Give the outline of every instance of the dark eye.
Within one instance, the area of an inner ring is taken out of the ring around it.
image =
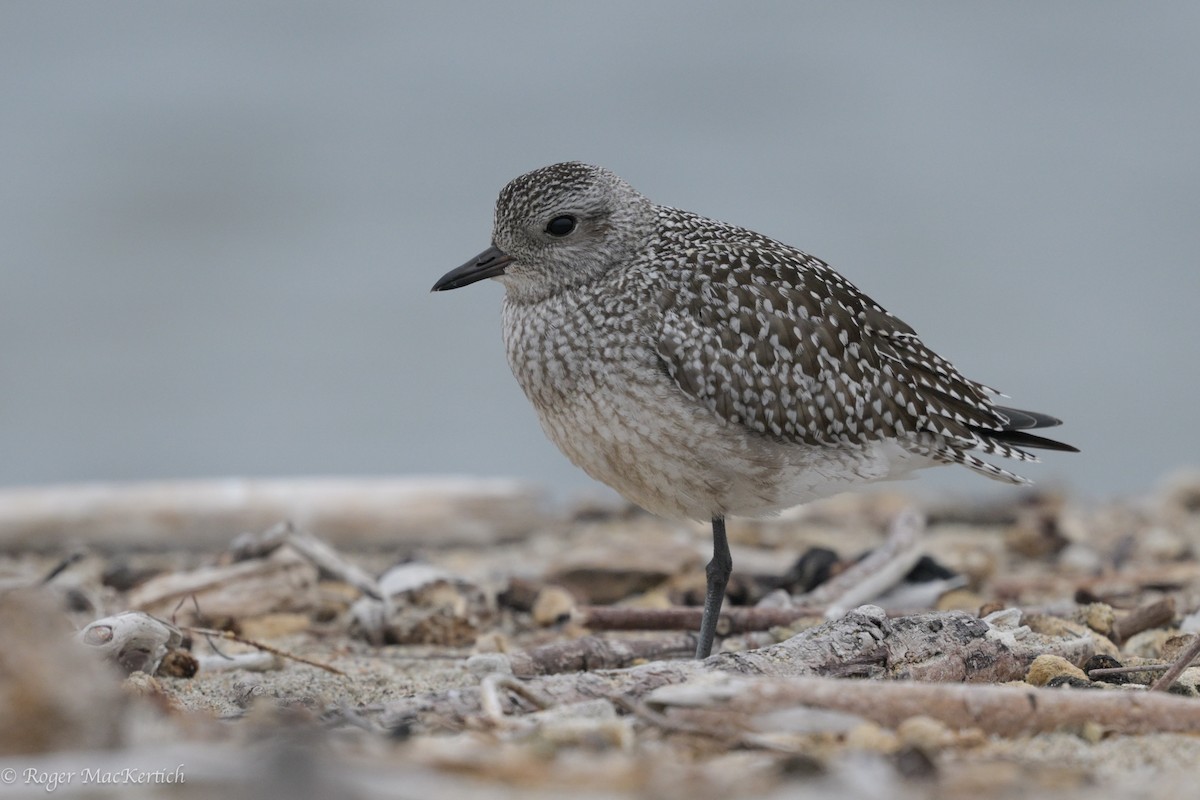
[[[566,236],[575,230],[577,223],[575,217],[568,215],[564,215],[553,218],[546,226],[545,231],[552,236],[558,237],[562,237]]]

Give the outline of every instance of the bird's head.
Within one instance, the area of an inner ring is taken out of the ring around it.
[[[587,282],[630,260],[643,248],[654,226],[653,204],[623,180],[606,169],[577,162],[567,162],[544,167],[517,177],[501,190],[496,206],[491,248],[441,278],[433,287],[435,291],[458,288],[485,278],[497,278],[514,298],[539,299]]]

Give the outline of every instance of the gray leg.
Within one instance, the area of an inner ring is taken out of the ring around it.
[[[713,557],[706,567],[707,585],[702,622],[696,654],[697,659],[707,658],[711,653],[716,627],[728,580],[732,571],[732,560],[727,541],[724,519],[720,517],[712,519],[713,541]]]

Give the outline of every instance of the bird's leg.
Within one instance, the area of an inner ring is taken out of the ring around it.
[[[713,557],[706,567],[707,584],[703,615],[696,655],[697,660],[707,658],[711,652],[721,608],[728,580],[732,571],[732,560],[727,541],[724,518],[715,516],[712,520],[713,540]]]

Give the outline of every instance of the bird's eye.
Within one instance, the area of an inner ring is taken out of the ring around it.
[[[554,218],[548,222],[545,228],[546,233],[556,237],[563,237],[568,235],[576,229],[577,221],[575,217],[568,215],[563,215]]]

